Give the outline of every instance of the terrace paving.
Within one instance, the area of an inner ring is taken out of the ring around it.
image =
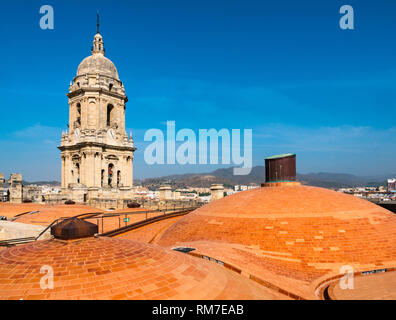
[[[396,272],[387,272],[385,273],[381,273],[369,275],[354,277],[354,289],[341,289],[340,281],[336,281],[330,285],[329,294],[332,299],[349,300],[396,300]]]

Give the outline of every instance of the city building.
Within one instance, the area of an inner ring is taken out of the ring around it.
[[[12,203],[22,203],[23,199],[23,191],[22,178],[22,174],[18,173],[12,173],[8,181],[9,185],[9,201]]]
[[[0,202],[3,202],[8,201],[7,195],[8,191],[5,187],[5,182],[4,173],[0,173]]]
[[[22,197],[23,201],[27,201],[26,200],[34,202],[42,202],[43,200],[43,190],[41,186],[33,185],[26,185],[28,186],[23,186],[22,191]]]
[[[396,178],[392,179],[388,179],[388,192],[396,192]]]

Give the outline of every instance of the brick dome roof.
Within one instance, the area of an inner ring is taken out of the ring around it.
[[[265,288],[255,283],[211,262],[195,258],[182,253],[155,246],[128,240],[108,238],[89,238],[71,241],[53,240],[38,241],[0,251],[0,299],[187,299],[271,299],[276,297]],[[40,279],[45,275],[39,271],[44,265],[53,267],[54,274],[54,288],[43,290],[40,286]]]
[[[396,266],[396,215],[374,204],[356,197],[321,188],[296,185],[280,186],[265,187],[238,193],[213,202],[198,209],[183,218],[167,229],[157,241],[161,246],[180,245],[188,245],[196,247],[198,252],[232,264],[251,274],[259,275],[272,283],[305,297],[312,298],[315,287],[322,280],[338,274],[341,266],[350,265],[357,271],[362,271]]]

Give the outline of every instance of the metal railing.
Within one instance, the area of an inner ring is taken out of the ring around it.
[[[36,238],[34,237],[28,237],[24,238],[13,239],[5,240],[1,240],[0,243],[0,247],[3,246],[7,247],[16,245],[21,244],[28,243],[36,240]]]
[[[103,224],[103,218],[113,217],[111,216],[106,216],[102,217],[102,232],[97,235],[102,236],[111,236],[125,232],[152,223],[166,219],[186,214],[198,208],[196,207],[191,207],[189,208],[185,208],[181,210],[172,210],[167,212],[163,210],[157,211],[159,210],[155,210],[144,212],[142,212],[146,215],[145,219],[135,222],[129,224],[128,215],[130,214],[126,214],[124,219],[125,225],[121,227],[120,216],[126,213],[121,213],[119,217],[119,224],[118,228],[112,230],[104,231]],[[159,214],[155,216],[149,218],[148,215],[150,213],[160,213],[163,212],[163,214]],[[140,214],[138,213],[130,213],[133,214]]]
[[[159,210],[147,210],[126,212],[112,213],[96,212],[80,214],[72,217],[64,217],[58,218],[53,221],[35,237],[29,237],[13,239],[3,240],[0,241],[0,246],[5,246],[7,247],[31,242],[39,240],[42,235],[43,235],[54,225],[65,220],[73,218],[78,218],[84,220],[96,220],[99,232],[98,236],[110,235],[122,233],[134,228],[172,217],[186,214],[200,207],[200,205],[189,207],[170,208]],[[118,217],[118,227],[114,229],[105,231],[105,224],[108,219]],[[139,221],[130,223],[130,216],[145,215],[145,218]],[[150,214],[157,214],[153,217],[149,217]],[[121,217],[123,221],[121,223]],[[28,212],[23,214],[30,213]]]
[[[12,222],[16,220],[22,216],[29,214],[35,214],[41,212],[38,210],[34,211],[30,211],[21,213],[16,215],[12,218],[9,220]]]

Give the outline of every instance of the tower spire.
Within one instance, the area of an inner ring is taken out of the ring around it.
[[[95,36],[94,37],[94,41],[92,50],[92,54],[96,54],[99,53],[104,55],[105,53],[103,39],[99,32],[100,22],[99,15],[99,11],[97,11],[97,32]]]
[[[100,23],[99,14],[99,10],[97,10],[97,33],[99,34],[100,33],[99,30]]]

